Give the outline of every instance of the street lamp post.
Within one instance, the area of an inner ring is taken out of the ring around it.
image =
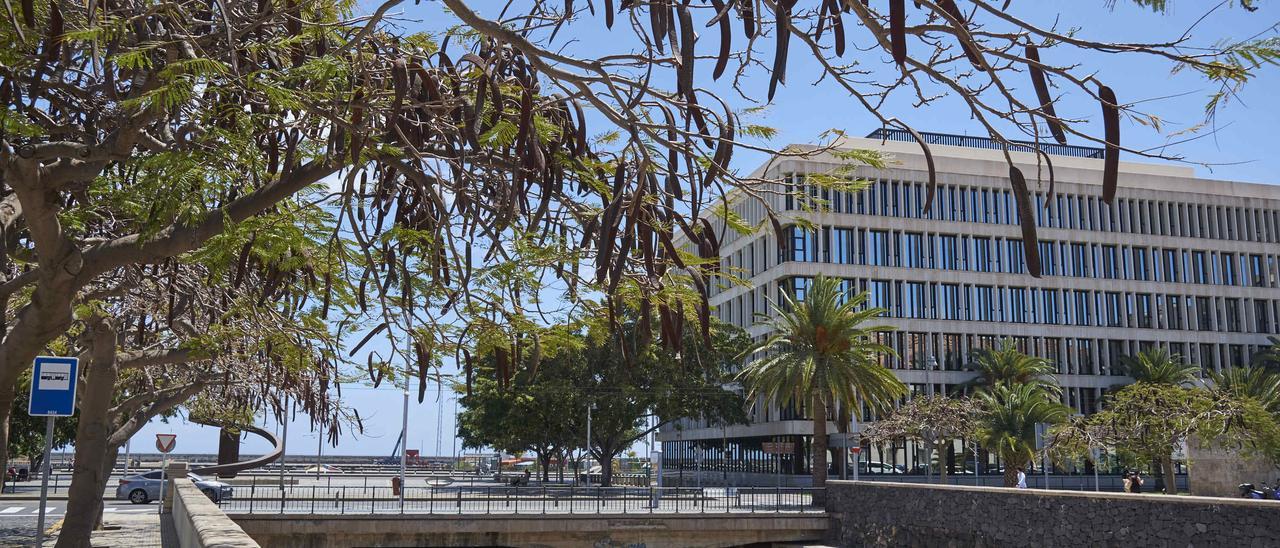
[[[587,411],[586,454],[588,459],[587,464],[587,469],[585,475],[585,482],[587,486],[590,486],[590,482],[591,466],[589,465],[591,457],[592,437],[592,411],[597,406],[593,400],[588,406]]]

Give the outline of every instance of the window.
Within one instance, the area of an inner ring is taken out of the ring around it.
[[[984,237],[972,237],[974,253],[974,270],[980,272],[992,272],[992,266],[994,262],[991,252],[991,243],[990,238]]]
[[[1132,247],[1133,279],[1143,281],[1150,281],[1150,273],[1148,263],[1148,256],[1147,249],[1142,247]]]
[[[1117,249],[1115,245],[1103,245],[1101,249],[1101,277],[1108,279],[1117,279],[1120,271],[1117,254]]]
[[[1178,257],[1178,253],[1176,249],[1164,249],[1162,265],[1163,271],[1163,281],[1177,283],[1182,281],[1179,276]]]
[[[867,233],[866,250],[867,258],[867,264],[875,266],[888,266],[890,263],[889,236],[887,231],[879,230],[869,230]]]
[[[1009,321],[1016,323],[1027,323],[1026,291],[1028,291],[1024,288],[1008,288],[1009,299],[1008,303],[1009,317]]]
[[[1183,329],[1183,313],[1182,298],[1175,295],[1168,295],[1166,298],[1166,325],[1168,329],[1179,330]]]
[[[1199,296],[1195,298],[1196,320],[1196,325],[1195,329],[1203,331],[1207,331],[1212,329],[1212,325],[1211,321],[1212,313],[1211,305],[1209,297]]]
[[[792,226],[791,231],[790,245],[791,247],[790,260],[802,262],[811,262],[816,261],[817,255],[817,235],[816,231],[810,231],[798,226]]]
[[[925,293],[925,284],[922,282],[908,282],[903,285],[903,299],[902,316],[908,318],[926,318]]]
[[[1117,292],[1105,292],[1103,299],[1103,305],[1104,313],[1099,314],[1105,326],[1112,327],[1123,327],[1124,323],[1124,312],[1121,302],[1121,294]]]
[[[974,286],[973,291],[974,307],[973,312],[975,320],[982,321],[993,321],[995,314],[994,288],[990,286]]]
[[[909,268],[925,268],[925,252],[923,242],[923,235],[919,233],[909,233],[902,233],[902,244],[901,248],[902,258],[902,266]]]
[[[1211,269],[1207,260],[1206,251],[1194,251],[1192,254],[1191,274],[1193,282],[1199,284],[1208,284],[1211,280]]]
[[[961,319],[962,315],[961,309],[963,304],[960,298],[960,286],[957,284],[947,284],[945,283],[938,286],[939,293],[937,307],[938,316],[940,319],[953,320]]]
[[[1042,291],[1044,307],[1043,305],[1044,324],[1059,324],[1060,320],[1057,290],[1050,289],[1046,289]]]
[[[1223,305],[1225,309],[1226,327],[1228,331],[1235,332],[1241,332],[1242,328],[1240,304],[1240,299],[1236,298],[1223,298]]]
[[[1014,274],[1021,274],[1025,272],[1025,259],[1023,243],[1021,239],[1010,239],[1005,242],[1007,242],[1008,254],[1009,258],[1008,262],[1007,271]]]
[[[1221,285],[1237,285],[1236,271],[1235,266],[1235,255],[1232,253],[1221,253],[1221,272],[1222,276]]]
[[[1135,295],[1135,308],[1137,327],[1142,328],[1152,328],[1152,294],[1140,293]]]
[[[867,306],[874,308],[881,308],[886,310],[886,313],[882,313],[881,316],[886,315],[891,303],[890,302],[891,285],[889,281],[881,280],[870,280],[868,287],[868,293]]]
[[[959,270],[963,269],[963,265],[957,241],[957,236],[953,235],[940,235],[939,240],[941,262],[938,267],[945,270]]]
[[[1262,256],[1257,254],[1253,254],[1249,256],[1250,282],[1253,287],[1267,287],[1266,272]]]
[[[853,229],[845,228],[836,228],[832,230],[830,257],[831,262],[839,264],[855,264],[856,250],[856,234]]]

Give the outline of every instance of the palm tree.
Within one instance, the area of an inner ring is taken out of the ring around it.
[[[1264,349],[1260,350],[1253,355],[1252,360],[1254,366],[1263,368],[1274,373],[1280,371],[1280,337],[1270,336],[1268,338],[1270,345]]]
[[[891,330],[890,326],[865,326],[882,313],[883,309],[865,307],[867,293],[851,295],[842,290],[838,279],[817,276],[804,301],[797,302],[788,295],[784,297],[784,307],[771,303],[771,318],[765,323],[771,330],[770,336],[747,351],[744,356],[758,353],[765,356],[748,364],[738,375],[752,398],[762,396],[767,401],[785,405],[797,403],[810,405],[810,413],[813,418],[813,487],[824,487],[827,477],[827,422],[837,404],[860,413],[862,402],[874,410],[886,410],[897,400],[906,394],[906,388],[892,372],[879,363],[879,356],[893,353],[892,349],[877,342],[876,334]]]
[[[1060,389],[1053,374],[1055,369],[1047,359],[1022,353],[1007,339],[1001,341],[998,349],[976,349],[971,352],[972,360],[970,365],[978,374],[976,378],[958,387],[976,386],[980,389],[993,387],[999,385],[1034,385],[1053,395],[1060,393]]]
[[[1213,386],[1212,390],[1220,396],[1234,399],[1245,397],[1253,398],[1263,405],[1266,410],[1273,413],[1280,413],[1280,376],[1261,367],[1251,366],[1247,367],[1232,367],[1225,369],[1220,373],[1214,372],[1209,373]]]
[[[1143,351],[1135,356],[1126,356],[1121,358],[1121,368],[1136,381],[1179,386],[1193,384],[1198,378],[1199,368],[1184,362],[1179,355],[1169,353],[1166,349],[1155,347]]]
[[[987,450],[996,453],[1004,464],[1004,485],[1011,488],[1017,484],[1017,468],[1026,466],[1035,454],[1035,428],[1037,423],[1057,423],[1067,419],[1071,409],[1060,403],[1046,390],[1035,384],[1011,384],[999,383],[979,392],[978,397],[985,412],[977,431],[976,438]]]

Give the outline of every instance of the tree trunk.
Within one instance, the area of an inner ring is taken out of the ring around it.
[[[1003,458],[1004,470],[1003,475],[1004,487],[1017,487],[1017,470],[1018,466],[1013,463],[1009,458]]]
[[[820,394],[813,397],[812,413],[814,417],[813,422],[812,465],[812,484],[815,489],[825,487],[828,475],[828,455],[827,418],[829,411],[825,401]]]
[[[114,454],[107,455],[111,447],[109,439],[114,429],[109,411],[118,374],[115,349],[116,332],[109,320],[99,317],[90,323],[91,357],[87,364],[86,373],[79,400],[80,419],[77,429],[75,448],[75,461],[72,480],[68,493],[68,506],[57,544],[58,548],[88,547],[91,532],[98,523],[102,512],[102,499]]]
[[[544,483],[549,482],[550,467],[550,463],[552,456],[551,452],[549,451],[543,453],[539,453],[538,456],[539,463],[541,470],[541,478]]]
[[[602,470],[601,486],[606,487],[612,486],[612,477],[613,473],[612,460],[612,452],[604,458],[600,459]],[[600,454],[604,455],[603,450]]]
[[[1173,495],[1178,494],[1172,454],[1166,454],[1161,457],[1161,465],[1165,489],[1165,493]]]

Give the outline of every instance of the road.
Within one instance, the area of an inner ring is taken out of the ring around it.
[[[39,501],[33,500],[7,500],[0,500],[0,546],[29,546],[33,541],[38,520]],[[127,514],[134,513],[157,512],[158,504],[134,505],[126,501],[106,500],[104,511],[109,515],[117,513]],[[65,516],[66,500],[53,500],[48,506],[45,524],[46,529]]]

